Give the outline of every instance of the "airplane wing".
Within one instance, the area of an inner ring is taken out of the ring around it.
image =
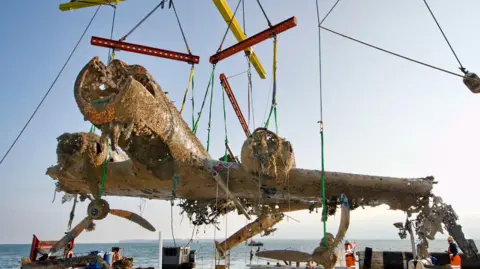
[[[98,183],[103,171],[103,164],[106,155],[104,151],[109,150],[109,160],[104,194],[112,196],[128,196],[167,200],[174,196],[192,201],[211,201],[215,199],[217,182],[221,185],[220,199],[225,199],[227,188],[231,199],[246,206],[256,203],[260,192],[262,196],[262,203],[277,206],[284,212],[311,208],[320,206],[321,182],[321,171],[295,168],[288,171],[289,188],[284,188],[273,177],[247,171],[241,163],[229,163],[213,160],[184,121],[178,111],[149,73],[142,66],[130,65],[116,59],[106,67],[96,56],[82,70],[76,80],[74,93],[78,105],[85,118],[102,130],[102,137],[92,133],[65,134],[60,137],[57,149],[58,164],[47,169],[48,175],[59,182],[59,189],[68,193],[91,194],[88,182]],[[433,177],[417,178],[412,179],[362,175],[337,172],[326,172],[326,194],[328,198],[339,197],[343,192],[349,199],[352,209],[359,206],[376,206],[385,203],[392,208],[405,210],[419,203],[419,199],[429,197],[434,184]],[[94,170],[85,175],[84,169],[85,159],[89,160]],[[328,201],[334,209],[336,199],[332,199]],[[111,141],[111,147],[105,146],[108,137]],[[105,90],[98,90],[101,85],[105,85]]]

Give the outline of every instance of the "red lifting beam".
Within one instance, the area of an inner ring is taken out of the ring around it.
[[[220,81],[231,103],[243,129],[247,137],[251,134],[249,130],[248,126],[243,115],[234,95],[227,79],[225,75],[223,73],[221,74],[220,75]]]
[[[199,64],[199,56],[171,51],[129,43],[108,39],[93,36],[91,39],[91,45],[126,51],[153,56],[186,62],[192,64]]]
[[[279,34],[296,26],[297,26],[297,22],[296,17],[292,17],[288,19],[263,31],[232,46],[215,54],[210,57],[210,63],[214,64],[237,53],[257,44],[275,35]]]

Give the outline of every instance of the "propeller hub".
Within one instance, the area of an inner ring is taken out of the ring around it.
[[[95,220],[100,220],[106,217],[110,210],[110,209],[109,205],[107,201],[102,199],[96,199],[92,201],[89,203],[87,211],[89,217]]]

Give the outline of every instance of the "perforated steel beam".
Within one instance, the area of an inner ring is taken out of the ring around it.
[[[233,55],[239,52],[259,43],[275,35],[277,35],[296,26],[297,22],[296,17],[292,17],[288,19],[261,32],[249,38],[215,54],[210,57],[210,63],[216,63]]]
[[[242,112],[238,104],[231,88],[228,81],[228,80],[224,73],[220,74],[220,80],[224,90],[226,93],[238,118],[243,129],[247,137],[251,134]]]
[[[194,55],[172,51],[155,48],[124,42],[93,36],[91,39],[91,45],[109,48],[117,50],[122,50],[141,54],[170,59],[173,60],[186,62],[192,64],[198,64],[200,57]]]

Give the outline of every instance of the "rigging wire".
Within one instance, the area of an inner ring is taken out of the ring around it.
[[[179,17],[176,10],[173,0],[170,0],[170,3],[174,11],[174,13],[176,17],[181,33],[185,44],[187,49],[188,53],[191,54],[190,48],[187,41],[186,37],[181,24],[180,21]]]
[[[351,40],[364,45],[381,51],[410,61],[419,64],[447,73],[451,75],[457,76],[463,78],[464,76],[435,66],[404,56],[401,55],[381,48],[367,43],[359,40],[331,30],[322,26],[318,26],[322,29],[350,40]]]
[[[251,50],[247,51],[249,52],[245,52],[245,56],[247,60],[248,69],[246,70],[247,74],[248,82],[248,90],[247,88],[248,94],[248,121],[247,125],[249,129],[250,127],[250,121],[252,117],[253,122],[253,126],[255,129],[255,115],[254,110],[253,95],[253,91],[251,75],[251,67],[250,56]],[[243,29],[244,34],[247,38],[246,23],[245,1],[242,1],[242,5]]]
[[[99,9],[100,9],[101,5],[99,5],[79,39],[73,49],[63,66],[59,72],[51,85],[30,117],[13,142],[3,157],[0,161],[1,165],[25,130],[31,121],[38,111],[56,83],[62,73],[72,57],[92,23],[98,13]]]
[[[172,237],[174,244],[175,249],[176,247],[176,242],[174,234],[173,221],[173,209],[174,201],[172,198],[171,203],[171,211],[170,209],[171,217],[171,221],[170,225],[171,223],[171,229]]]
[[[248,85],[248,90],[250,99],[249,104],[248,126],[250,129],[250,115],[251,115],[253,123],[253,127],[255,128],[255,115],[254,108],[253,93],[253,89],[251,75],[251,63],[247,55],[247,61],[248,67],[247,71]]]
[[[228,79],[233,78],[248,72],[248,70],[243,71],[241,72],[228,77],[226,78]]]
[[[243,2],[243,0],[239,0],[239,1],[232,16],[223,37],[219,47],[217,51],[218,52],[220,52],[222,48],[224,42],[228,33],[228,29],[229,30],[232,23],[239,8],[241,3]]]
[[[451,45],[446,35],[441,27],[434,14],[427,2],[426,0],[423,0],[432,17],[437,25],[449,47],[456,59],[461,68],[459,68],[465,75],[467,72],[465,68],[464,68],[455,51]]]
[[[319,25],[320,27],[323,23],[331,13],[337,5],[338,4],[340,0],[337,0],[336,2],[325,16],[319,23]],[[318,2],[317,4],[317,12],[318,10]],[[319,16],[319,14],[316,15]],[[318,17],[317,18],[318,20]]]
[[[270,105],[271,102],[272,101],[267,98],[264,114],[263,119],[263,123],[265,126],[266,122],[266,117],[269,105]],[[270,81],[269,91],[267,95],[268,96],[270,96],[271,93],[273,88],[272,86],[273,84],[273,80]]]
[[[164,5],[164,1],[166,0],[161,0],[159,4],[155,7],[136,25],[123,37],[118,41],[123,41],[139,27],[143,22],[153,14],[156,10]]]
[[[266,19],[269,26],[270,27],[272,27],[272,25],[262,5],[259,0],[257,0],[257,2],[260,7],[263,14]]]
[[[319,93],[320,119],[319,124],[320,122],[321,149],[321,178],[322,200],[322,213],[323,231],[324,239],[323,244],[326,248],[328,246],[326,233],[326,223],[327,219],[326,216],[327,212],[326,205],[325,179],[324,154],[324,140],[323,117],[323,98],[322,79],[322,75],[321,38],[321,28],[320,30],[321,25],[318,0],[316,0],[316,8],[318,27],[318,42],[319,54],[318,52],[319,58]],[[323,22],[333,9],[333,7],[322,21]],[[338,2],[334,5],[335,7]]]
[[[243,31],[245,36],[247,36],[246,31],[246,27],[245,12],[245,3],[246,2],[242,1],[242,9],[243,25]]]
[[[116,5],[112,5],[113,9],[113,14],[112,25],[111,30],[110,39],[113,40],[113,36],[115,24],[116,15],[117,5],[115,4]],[[115,55],[115,49],[111,48],[109,48],[108,53],[108,63],[109,63],[114,59]]]

